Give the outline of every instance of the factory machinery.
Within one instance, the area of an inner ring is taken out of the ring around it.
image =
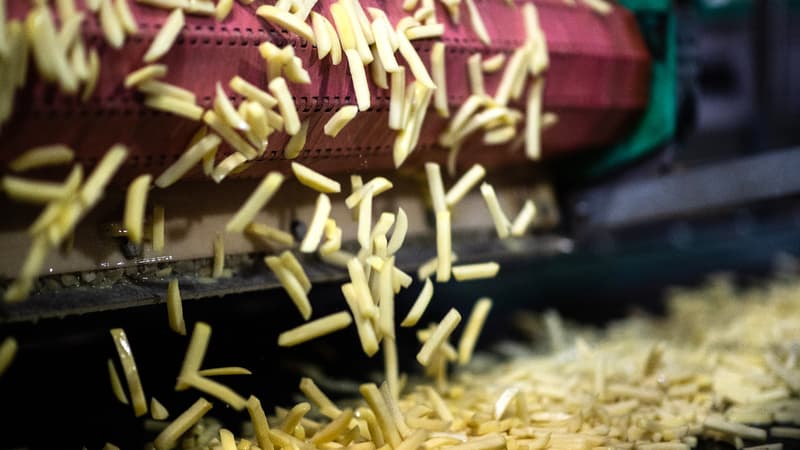
[[[494,299],[477,348],[495,350],[483,359],[497,364],[514,354],[507,342],[532,342],[531,348],[559,347],[553,338],[563,318],[597,325],[637,310],[661,312],[665,286],[698,283],[719,269],[760,276],[771,272],[777,254],[782,277],[794,277],[798,247],[795,162],[797,136],[788,119],[800,104],[789,83],[796,66],[778,56],[791,50],[794,8],[781,2],[714,8],[703,3],[638,0],[285,1],[123,0],[32,2],[6,0],[0,44],[0,163],[4,174],[0,231],[0,339],[14,335],[16,352],[0,383],[0,407],[4,421],[0,448],[99,448],[111,441],[123,448],[141,448],[165,427],[154,420],[139,420],[111,394],[107,364],[118,355],[108,329],[123,329],[132,345],[143,385],[177,416],[197,398],[173,390],[188,340],[166,316],[168,291],[179,284],[185,335],[200,321],[215,327],[203,367],[242,365],[254,374],[248,377],[225,377],[225,386],[260,397],[265,410],[297,403],[299,377],[311,377],[338,402],[358,397],[360,383],[384,378],[384,359],[363,354],[355,328],[292,348],[276,345],[281,333],[309,319],[285,279],[292,258],[314,289],[304,288],[315,319],[347,309],[340,285],[353,280],[351,257],[375,272],[390,259],[366,253],[361,213],[373,216],[367,228],[384,226],[388,248],[401,220],[408,222],[406,238],[390,257],[404,284],[393,296],[399,323],[430,277],[436,293],[420,325],[441,320],[452,306],[466,317],[478,297]],[[442,265],[442,208],[435,192],[437,172],[448,192],[467,174],[477,177],[461,195],[447,194],[452,266],[493,262],[496,276],[454,276]],[[416,378],[417,330],[397,328],[395,356],[402,372]],[[279,186],[240,224],[231,224],[249,198],[270,183]],[[240,424],[243,414],[222,404],[211,413],[224,424]],[[97,166],[115,165],[99,190],[87,189]],[[174,180],[165,175],[194,149],[198,156]],[[711,293],[736,284],[736,277],[711,281]],[[707,449],[738,444],[722,434],[721,443],[701,438]],[[52,160],[39,164],[27,151],[45,148]],[[391,189],[364,189],[381,179],[390,181]],[[332,221],[315,223],[321,206]],[[318,243],[305,248],[308,235],[319,232]],[[796,439],[770,439],[791,448]],[[130,205],[145,192],[141,211]]]

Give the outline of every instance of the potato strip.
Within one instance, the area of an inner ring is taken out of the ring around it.
[[[401,66],[398,71],[390,74],[390,101],[388,125],[390,129],[399,130],[403,128],[405,124],[404,117],[404,100],[406,95],[405,68]]]
[[[524,77],[527,73],[527,68],[526,64],[529,59],[529,47],[524,46],[515,50],[506,66],[499,84],[496,90],[494,98],[495,102],[500,105],[507,105],[512,92],[512,88],[517,82],[517,78]]]
[[[509,236],[509,232],[510,223],[502,210],[494,190],[492,186],[484,182],[480,188],[481,192],[494,223],[498,237],[501,239],[505,239]]]
[[[322,193],[339,193],[341,189],[340,183],[317,172],[299,163],[293,162],[291,165],[292,171],[300,183]]]
[[[134,35],[138,33],[138,26],[129,5],[128,0],[114,0],[114,7],[123,28],[126,33],[130,35]]]
[[[394,257],[389,257],[384,263],[381,271],[378,275],[379,321],[378,326],[381,333],[384,337],[388,337],[395,338],[394,327],[394,294],[392,282],[392,278],[394,265]]]
[[[536,208],[534,202],[528,198],[525,202],[522,208],[512,223],[510,231],[511,235],[516,237],[523,236],[527,231],[527,230],[533,222],[536,214]]]
[[[241,116],[222,87],[221,82],[216,82],[216,95],[214,101],[214,108],[218,115],[223,118],[228,125],[233,128],[242,131],[249,131],[250,129],[249,125]]]
[[[442,37],[445,31],[444,24],[438,23],[436,24],[430,24],[411,27],[405,30],[405,35],[409,40],[430,39],[438,38]]]
[[[163,64],[151,64],[143,67],[132,72],[127,75],[124,81],[124,86],[127,88],[132,88],[152,79],[164,77],[167,73],[167,66]]]
[[[304,253],[312,253],[316,251],[322,238],[325,223],[329,216],[331,211],[331,204],[329,198],[326,194],[322,193],[317,198],[315,211],[305,236],[300,246],[300,251]]]
[[[154,420],[166,420],[169,416],[169,412],[155,397],[151,397],[150,407],[151,415]]]
[[[360,391],[376,418],[385,440],[391,445],[396,448],[402,441],[389,409],[377,386],[372,383],[360,385]]]
[[[266,111],[277,105],[277,100],[271,95],[237,75],[230,80],[229,85],[232,90],[252,101],[259,103]]]
[[[295,277],[289,269],[285,267],[279,257],[267,256],[264,260],[266,264],[276,277],[286,291],[290,298],[296,306],[304,319],[308,320],[312,313],[312,307],[307,297],[306,292],[299,280]]]
[[[177,391],[188,389],[189,385],[183,380],[190,375],[198,372],[202,364],[208,345],[211,333],[211,327],[207,324],[203,322],[197,322],[194,327],[193,331],[182,365],[175,388]]]
[[[332,441],[336,439],[347,430],[353,417],[353,412],[350,408],[343,411],[327,425],[316,433],[314,435],[311,439],[311,443],[318,446],[324,443]]]
[[[358,107],[353,105],[347,105],[338,110],[324,125],[324,132],[327,136],[336,137],[352,119],[354,119],[358,112]]]
[[[484,85],[483,74],[481,66],[481,53],[475,53],[468,58],[467,63],[467,71],[470,84],[470,89],[472,94],[481,96],[486,95]]]
[[[18,172],[22,172],[43,167],[55,166],[67,164],[73,161],[74,157],[74,151],[65,145],[56,144],[56,145],[43,146],[29,149],[15,159],[8,163],[8,167],[11,171]]]
[[[369,181],[369,182],[357,189],[345,199],[345,204],[348,208],[352,209],[359,205],[364,196],[368,192],[372,192],[373,198],[378,195],[392,188],[393,184],[387,179],[383,177],[375,177]]]
[[[126,394],[122,386],[120,378],[113,361],[109,358],[107,360],[107,364],[112,392],[117,400],[121,403],[126,405],[130,404]]]
[[[96,88],[100,73],[100,61],[98,52],[95,48],[90,50],[88,64],[88,78],[84,86],[84,89],[81,95],[81,101],[85,102],[89,100],[93,94]]]
[[[429,435],[429,431],[421,429],[419,429],[412,432],[395,450],[413,450],[421,447],[428,437]]]
[[[195,424],[212,408],[212,404],[201,397],[189,408],[180,415],[157,436],[154,442],[155,450],[170,450],[175,447],[179,438]]]
[[[372,216],[372,206],[373,194],[370,188],[365,194],[359,204],[359,208],[357,228],[357,240],[363,249],[370,252],[372,244],[371,236]]]
[[[346,312],[342,311],[307,323],[295,328],[279,334],[278,345],[284,347],[291,347],[319,337],[345,328],[352,323],[352,317]]]
[[[401,327],[411,327],[416,325],[424,313],[433,295],[433,284],[429,279],[425,279],[424,285],[417,298],[405,318],[401,323]]]
[[[63,184],[26,179],[14,176],[7,175],[0,180],[0,187],[11,199],[22,202],[37,204],[42,204],[54,201],[63,200],[72,193]]]
[[[195,372],[184,377],[182,381],[191,387],[221,400],[225,402],[238,411],[243,409],[246,405],[246,400],[238,394],[228,387],[210,379],[201,376]]]
[[[728,422],[717,416],[714,415],[707,417],[703,423],[704,428],[731,434],[737,436],[751,440],[762,441],[766,439],[767,435],[766,430],[754,427]]]
[[[264,178],[232,218],[227,222],[226,229],[227,232],[243,232],[246,226],[251,223],[256,216],[273,197],[283,183],[284,176],[278,172],[269,172]]]
[[[143,237],[144,217],[147,199],[147,195],[152,179],[150,175],[147,174],[139,176],[131,182],[127,192],[123,223],[128,232],[128,239],[135,244],[140,244]]]
[[[429,190],[434,212],[436,213],[447,210],[445,195],[442,178],[441,177],[440,166],[436,163],[426,163],[425,166]]]
[[[198,121],[203,117],[203,109],[199,106],[186,100],[169,95],[158,94],[149,96],[145,99],[145,106],[154,109],[184,117],[191,120]]]
[[[168,321],[171,329],[181,335],[186,335],[186,328],[184,320],[182,304],[182,300],[180,292],[179,284],[177,279],[171,279],[168,285],[167,298]]]
[[[307,377],[302,377],[299,387],[302,393],[310,400],[319,407],[322,414],[331,419],[335,419],[341,415],[342,411],[331,401],[329,397],[322,392],[313,380]]]
[[[486,262],[488,263],[483,263],[455,266],[452,267],[453,275],[457,281],[463,281],[495,277],[499,270],[500,266],[495,262]]]
[[[538,160],[541,156],[541,144],[540,139],[541,129],[541,107],[543,86],[544,82],[542,78],[538,78],[533,84],[529,91],[526,104],[525,127],[525,143],[526,155],[529,159]]]
[[[373,356],[378,350],[378,341],[371,321],[363,315],[360,297],[352,283],[343,284],[341,289],[347,303],[353,315],[356,325],[362,349],[367,356]],[[352,257],[351,262],[353,259],[358,260]]]
[[[290,135],[294,135],[298,133],[301,125],[294,101],[285,80],[281,76],[270,81],[268,88],[277,101],[280,113],[284,121],[283,125],[286,133]]]
[[[494,434],[481,437],[477,439],[471,440],[465,443],[449,447],[449,450],[487,450],[500,448],[506,445],[504,436],[498,434]]]
[[[361,58],[356,50],[347,48],[344,52],[347,59],[358,108],[359,112],[369,109],[371,102],[371,96],[363,63]]]
[[[322,15],[312,11],[311,13],[312,23],[312,29],[317,45],[317,51],[318,59],[321,60],[327,56],[331,51],[332,44],[331,43],[331,38],[328,33],[325,23],[328,20]]]
[[[100,0],[99,16],[101,28],[108,44],[115,49],[121,49],[124,43],[125,33],[122,22],[111,0]]]
[[[417,81],[426,87],[432,90],[436,89],[436,85],[432,79],[420,57],[404,33],[397,33],[399,46],[398,49],[408,64],[409,68]]]
[[[474,305],[466,326],[458,345],[458,354],[459,364],[463,365],[467,364],[470,360],[476,343],[492,305],[491,299],[486,298],[482,298]]]
[[[479,38],[483,44],[487,46],[491,44],[491,39],[487,31],[482,18],[473,0],[464,0],[467,7],[474,32]]]
[[[484,178],[486,172],[483,166],[479,164],[475,164],[448,190],[445,196],[445,202],[448,208],[452,208],[476,185]]]
[[[437,87],[434,93],[434,106],[440,117],[446,118],[450,116],[447,92],[447,84],[445,58],[445,44],[441,42],[435,42],[432,47],[431,52],[431,74],[433,81]]]
[[[175,183],[193,167],[202,160],[204,156],[216,149],[221,142],[220,137],[214,134],[209,134],[201,139],[189,148],[155,180],[155,185],[161,188],[165,188]]]
[[[418,362],[424,366],[430,364],[434,352],[445,342],[455,329],[458,324],[461,320],[461,316],[457,310],[451,308],[442,320],[436,327],[432,335],[423,345],[417,356]]]
[[[283,28],[289,30],[313,44],[315,43],[313,29],[300,18],[281,9],[275,6],[269,5],[262,5],[256,10],[256,14],[270,22]]]
[[[144,63],[151,63],[157,60],[163,56],[169,51],[177,37],[184,27],[184,17],[183,10],[178,8],[169,15],[159,31],[154,38],[143,58]]]
[[[251,223],[246,226],[244,232],[250,235],[259,237],[277,244],[290,247],[294,245],[294,237],[289,233],[267,225],[259,223]]]
[[[375,39],[375,43],[378,55],[382,65],[386,71],[391,73],[399,70],[399,66],[394,56],[395,47],[393,46],[392,39],[397,37],[392,35],[390,31],[390,26],[384,18],[379,18],[372,21],[371,26]]]
[[[334,26],[331,22],[326,19],[323,23],[326,31],[331,42],[331,50],[330,52],[331,62],[333,65],[337,65],[341,63],[342,59],[342,44]]]
[[[270,427],[266,416],[258,398],[254,396],[249,396],[246,407],[255,431],[255,436],[260,448],[263,450],[273,450],[274,448],[273,444],[270,438]]]
[[[393,232],[387,246],[387,251],[389,255],[395,254],[402,246],[406,237],[408,229],[408,220],[406,212],[404,211],[402,207],[398,207],[398,213],[397,213]]]
[[[481,66],[483,71],[487,73],[494,73],[500,70],[505,62],[507,56],[503,53],[498,53],[494,55],[483,60]]]
[[[369,65],[370,73],[373,83],[377,88],[387,90],[385,89],[389,89],[388,78],[388,74],[383,65],[379,57],[376,56],[373,60]],[[375,45],[370,47],[370,51],[374,54],[378,54]]]
[[[280,260],[283,266],[288,269],[301,285],[306,293],[310,291],[312,287],[311,283],[301,264],[294,254],[291,251],[287,250],[280,254]]]
[[[253,373],[248,369],[241,367],[231,366],[229,367],[222,367],[207,369],[202,369],[197,372],[199,376],[205,377],[220,376],[243,375],[250,375]]]
[[[256,157],[259,153],[253,147],[242,138],[226,123],[213,111],[209,110],[202,116],[204,122],[224,139],[228,144],[245,158],[250,160]]]
[[[601,15],[607,15],[611,13],[612,9],[612,5],[605,0],[581,0],[585,4],[595,12]]]
[[[233,6],[233,0],[220,0],[216,6],[215,18],[220,22],[224,21],[230,13]]]
[[[451,272],[451,225],[450,212],[447,210],[436,212],[436,231],[437,253],[436,278],[438,282],[445,282],[449,280]]]
[[[284,418],[281,428],[285,433],[293,433],[296,428],[304,417],[311,409],[311,405],[307,402],[301,402],[290,409]]]
[[[138,371],[132,352],[131,346],[123,329],[117,328],[109,330],[114,341],[123,369],[133,405],[134,414],[139,417],[147,413],[148,408]]]
[[[393,332],[391,336],[384,336],[382,342],[384,358],[384,370],[386,381],[382,386],[382,390],[386,389],[386,396],[391,396],[392,400],[398,398],[400,390],[398,354],[396,340]],[[393,409],[392,412],[394,419],[397,422],[398,417],[402,418],[397,409],[397,415]],[[402,432],[400,436],[404,436]]]
[[[212,278],[220,278],[223,274],[225,262],[225,256],[224,235],[220,233],[217,233],[212,243],[213,251]]]

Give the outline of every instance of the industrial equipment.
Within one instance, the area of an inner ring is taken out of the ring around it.
[[[791,449],[800,419],[796,302],[791,301],[797,245],[794,164],[798,134],[789,127],[757,128],[752,142],[769,150],[742,154],[690,152],[745,122],[714,88],[742,67],[729,67],[715,40],[736,39],[736,24],[753,35],[751,58],[787,39],[791,27],[770,27],[783,12],[789,24],[798,14],[783,4],[725,7],[653,0],[411,0],[392,2],[373,0],[74,0],[0,2],[0,135],[4,220],[0,221],[0,341],[0,371],[0,403],[5,426],[0,448],[98,448],[110,441],[122,448],[172,448],[185,430],[183,448],[315,448],[450,447],[465,450],[574,447],[675,449],[759,443],[767,438]],[[606,333],[572,323],[603,324],[636,310],[663,311],[660,297],[670,284],[696,284],[718,269],[763,275],[778,254],[785,283],[774,282],[765,301],[770,313],[749,306],[737,334],[752,320],[772,321],[781,307],[790,315],[770,341],[741,344],[715,327],[698,331],[718,311],[736,325],[734,300],[745,302],[759,290],[738,292],[729,278],[714,277],[700,294],[678,290],[664,322],[632,319]],[[776,61],[765,57],[757,73],[760,101],[744,107],[784,118],[797,109],[796,95],[774,102],[763,85],[780,85]],[[335,399],[335,413],[316,403],[309,413],[296,387],[307,376]],[[751,363],[762,348],[771,349],[747,377],[719,379],[700,372],[727,364]],[[217,405],[207,418],[172,433],[181,411],[208,411],[197,391]],[[543,365],[508,365],[508,374],[487,369],[536,352],[552,355]],[[604,408],[628,409],[641,413],[623,431]],[[703,354],[695,354],[671,340],[681,330],[703,342]],[[675,397],[702,406],[688,419],[664,405]],[[754,424],[753,397],[771,403],[768,419]],[[652,326],[653,334],[632,350],[624,336]],[[275,433],[263,434],[253,398],[261,401]],[[392,423],[417,415],[389,434],[380,401],[388,401]],[[447,361],[469,362],[480,333],[474,362],[447,378]],[[319,429],[338,420],[347,425],[325,442]],[[586,384],[594,390],[576,415],[571,408]],[[678,360],[689,374],[657,370]],[[446,342],[461,319],[458,350]],[[170,419],[156,417],[156,398],[170,410]],[[729,360],[707,345],[734,346]],[[491,412],[477,397],[500,395]],[[563,363],[565,380],[546,378]],[[124,381],[106,386],[120,365]],[[733,383],[755,389],[737,397]],[[684,380],[702,393],[679,391]],[[626,366],[644,363],[634,377]],[[685,306],[703,295],[705,306]],[[751,24],[737,7],[754,14]],[[224,372],[248,376],[213,378]],[[463,392],[476,400],[464,407]]]

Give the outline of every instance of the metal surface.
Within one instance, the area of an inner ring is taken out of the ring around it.
[[[13,322],[81,314],[154,304],[165,302],[168,280],[178,277],[183,300],[280,289],[278,281],[262,262],[263,253],[239,257],[232,276],[216,279],[197,277],[197,267],[210,267],[210,259],[177,262],[173,273],[161,276],[157,274],[158,267],[144,267],[132,270],[110,269],[114,273],[92,272],[102,280],[99,284],[85,283],[78,276],[69,275],[76,281],[74,287],[64,287],[57,281],[53,281],[54,288],[41,291],[24,302],[15,304],[0,304],[0,321]],[[492,231],[482,232],[454,232],[453,239],[453,251],[460,256],[459,263],[478,262],[492,260],[512,263],[523,258],[552,256],[571,251],[572,245],[570,240],[555,235],[537,236],[499,241]],[[416,269],[425,261],[435,256],[435,236],[429,235],[410,238],[398,254],[398,265],[416,280]],[[346,270],[324,263],[316,257],[299,255],[309,279],[315,284],[341,281],[348,278]],[[348,249],[352,251],[358,250],[352,242]],[[48,285],[46,277],[43,282]]]
[[[800,148],[793,148],[689,169],[660,177],[655,177],[597,187],[578,195],[575,204],[582,221],[581,226],[591,229],[623,227],[661,219],[674,218],[699,213],[705,213],[742,204],[790,196],[800,193],[800,179],[793,168],[800,166]]]

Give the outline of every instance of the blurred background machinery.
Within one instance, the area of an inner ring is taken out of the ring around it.
[[[477,292],[497,299],[482,346],[520,335],[507,325],[516,311],[556,308],[567,318],[599,324],[640,309],[657,310],[666,287],[698,284],[716,272],[730,272],[744,284],[779,271],[795,274],[800,268],[794,257],[800,253],[800,147],[800,50],[800,1],[695,0],[691,1],[626,0],[621,3],[632,10],[652,62],[648,106],[623,137],[597,151],[558,157],[511,175],[508,179],[536,178],[539,188],[523,188],[540,199],[541,220],[533,236],[512,242],[497,242],[486,221],[456,231],[456,251],[463,261],[498,259],[503,266],[499,279],[467,285],[452,283],[438,287],[431,315],[438,317],[449,305],[471,304]],[[167,353],[181,354],[184,345],[168,333],[162,301],[166,283],[156,272],[169,265],[188,276],[181,282],[185,298],[203,298],[186,304],[187,320],[214,317],[215,326],[227,330],[212,341],[211,364],[226,365],[226,361],[246,361],[255,372],[270,374],[261,389],[275,404],[289,402],[298,373],[315,369],[306,363],[314,359],[329,378],[344,379],[376,364],[361,355],[342,365],[335,341],[309,346],[304,360],[273,345],[292,306],[273,278],[262,270],[243,270],[211,285],[200,279],[209,266],[210,239],[194,257],[178,261],[157,261],[47,276],[42,290],[27,303],[2,308],[3,331],[25,337],[17,363],[28,368],[0,379],[0,399],[16,409],[2,408],[4,422],[18,424],[3,435],[10,448],[42,432],[44,426],[73,444],[75,423],[89,424],[105,431],[113,429],[120,442],[141,440],[141,427],[114,429],[130,411],[97,409],[97,397],[111,398],[105,387],[105,361],[92,355],[108,353],[107,328],[123,325],[142,348],[158,348]],[[425,208],[416,210],[419,231],[398,261],[402,267],[413,268],[434,254]],[[338,286],[345,272],[307,260],[317,298],[338,297]],[[160,358],[158,352],[142,351],[139,364],[177,373],[179,361]],[[261,258],[246,254],[229,256],[228,264],[251,268]],[[24,381],[37,387],[36,398],[12,387]],[[67,393],[50,382],[56,378],[76,387]],[[408,304],[417,291],[412,288],[397,304]],[[412,348],[401,349],[401,360],[413,358]],[[52,436],[40,436],[33,441],[52,442]],[[320,310],[337,308],[321,300]],[[145,385],[163,382],[145,376]],[[514,183],[509,181],[506,192],[514,192]]]

